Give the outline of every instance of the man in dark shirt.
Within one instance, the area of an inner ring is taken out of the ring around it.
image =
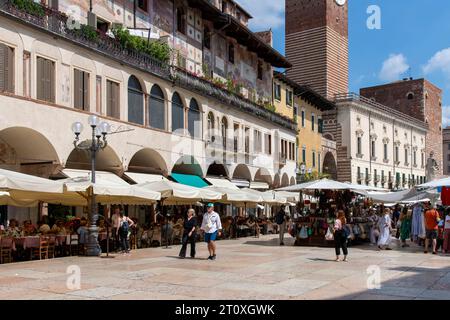
[[[195,250],[196,230],[197,222],[195,216],[194,218],[195,213],[194,209],[189,209],[187,215],[187,217],[184,222],[184,226],[182,242],[182,247],[180,251],[179,256],[181,259],[184,259],[186,254],[187,245],[189,242],[191,246],[191,250],[190,254],[191,258],[195,258],[196,251]]]

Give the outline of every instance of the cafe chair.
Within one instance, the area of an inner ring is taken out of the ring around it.
[[[54,235],[49,235],[48,238],[48,258],[55,258],[56,246],[56,236]]]
[[[70,256],[72,256],[76,253],[77,256],[79,253],[79,241],[78,234],[70,234],[69,237],[69,243],[67,243],[68,249],[69,247],[69,252]]]
[[[31,248],[31,251],[30,260],[33,260],[33,257],[38,256],[40,261],[41,260],[44,259],[48,259],[49,245],[49,239],[50,238],[41,236],[39,239],[39,245],[40,246]]]
[[[0,238],[0,264],[2,264],[6,262],[7,259],[8,263],[12,262],[12,247],[14,239],[9,237],[4,237],[6,238]]]

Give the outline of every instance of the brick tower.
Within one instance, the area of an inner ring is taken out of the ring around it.
[[[329,99],[333,99],[336,93],[348,93],[348,3],[344,0],[286,0],[286,55],[289,61],[293,64],[293,68],[288,71],[289,78],[301,84],[308,85]]]
[[[425,79],[419,79],[405,78],[404,80],[382,85],[360,89],[360,94],[375,101],[405,113],[427,123],[429,127],[426,138],[425,155],[425,162],[431,152],[434,152],[434,158],[438,163],[440,170],[437,175],[443,175],[443,155],[442,120],[442,90]]]

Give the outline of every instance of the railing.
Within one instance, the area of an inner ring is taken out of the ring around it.
[[[46,31],[74,42],[78,45],[86,47],[123,63],[128,64],[148,72],[150,72],[164,78],[169,79],[170,75],[170,66],[144,53],[128,48],[124,48],[121,43],[105,34],[97,31],[97,37],[90,39],[73,24],[68,20],[68,16],[61,12],[41,5],[45,13],[42,17],[31,14],[19,9],[9,0],[0,0],[0,11],[42,30]]]
[[[297,130],[297,124],[292,120],[267,109],[263,106],[253,102],[227,90],[219,87],[208,81],[175,67],[160,61],[144,53],[128,48],[123,47],[120,42],[107,35],[97,31],[97,36],[91,39],[78,29],[73,28],[68,21],[68,16],[63,13],[41,5],[44,11],[45,15],[41,17],[31,14],[19,9],[9,0],[0,0],[0,13],[23,23],[29,24],[36,28],[68,40],[120,62],[150,73],[167,80],[172,81],[180,86],[204,96],[214,98],[222,103],[234,106],[246,112],[265,119],[291,130]]]
[[[373,175],[369,174],[367,175],[366,176],[366,181],[369,181],[367,182],[372,181],[372,176]]]
[[[366,176],[362,173],[357,174],[357,177],[358,181],[364,181],[364,176]]]
[[[198,92],[200,94],[204,95],[205,93],[210,97],[214,98],[219,101],[226,104],[232,105],[246,112],[251,113],[256,116],[270,120],[270,121],[287,128],[291,130],[297,130],[297,124],[292,120],[267,109],[265,107],[253,102],[225,89],[218,86],[205,79],[200,78],[186,71],[176,67],[173,67],[172,74],[173,81],[178,85],[192,91]]]
[[[379,175],[375,175],[374,177],[374,181],[375,183],[380,182],[381,178],[380,177],[382,176]]]
[[[388,115],[391,115],[399,119],[414,123],[416,125],[424,129],[428,129],[428,124],[418,119],[408,115],[393,108],[389,107],[367,98],[359,95],[355,93],[351,92],[352,93],[336,94],[335,97],[335,103],[346,102],[359,102],[373,108],[377,109],[382,112]]]

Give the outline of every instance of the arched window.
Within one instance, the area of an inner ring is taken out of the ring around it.
[[[172,132],[173,132],[180,129],[184,129],[184,106],[182,102],[182,100],[180,96],[177,92],[175,92],[172,97]]]
[[[414,94],[411,92],[407,94],[407,99],[409,100],[413,100],[414,98]]]
[[[223,149],[226,149],[227,145],[227,134],[228,126],[227,119],[224,117],[223,116],[221,123],[221,129],[222,143]]]
[[[202,131],[201,126],[200,109],[197,102],[193,97],[190,102],[190,104],[188,112],[188,130],[191,136],[194,137],[199,138],[203,135],[201,133]]]
[[[151,90],[149,102],[149,124],[151,128],[165,129],[165,106],[164,95],[162,90],[159,86],[155,84]]]
[[[211,141],[214,136],[214,130],[215,126],[214,121],[214,114],[211,112],[208,113],[207,122],[207,132],[208,140],[210,140]]]
[[[144,125],[144,97],[141,85],[138,79],[134,76],[130,76],[128,83],[128,121],[134,123]]]

